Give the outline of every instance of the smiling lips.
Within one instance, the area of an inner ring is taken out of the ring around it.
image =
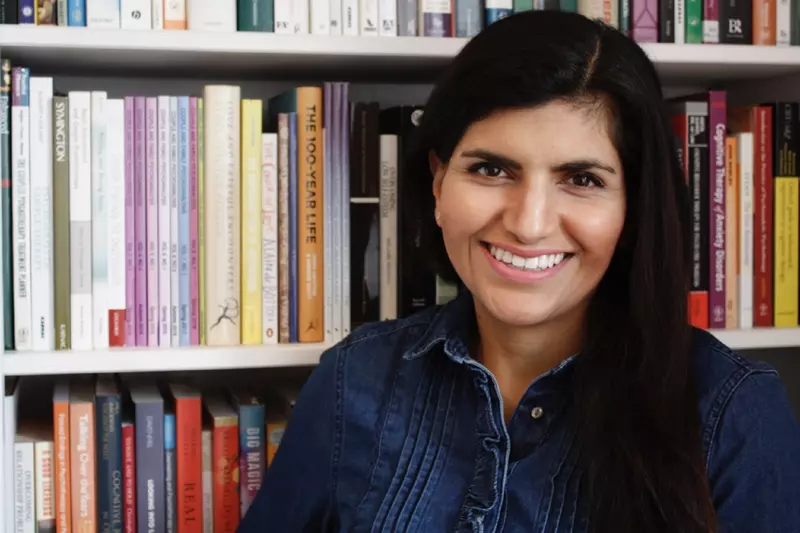
[[[571,258],[573,254],[561,252],[540,254],[532,257],[526,257],[497,246],[487,243],[484,249],[495,270],[502,276],[513,281],[526,283],[540,280],[557,272]]]

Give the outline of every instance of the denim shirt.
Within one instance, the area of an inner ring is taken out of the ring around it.
[[[256,498],[240,525],[240,533],[261,532],[507,532],[568,533],[588,531],[587,502],[581,496],[582,474],[578,467],[573,416],[565,403],[573,358],[532,382],[507,425],[504,420],[501,394],[491,373],[468,355],[466,338],[474,324],[473,300],[464,294],[441,308],[432,308],[406,318],[365,325],[325,353],[302,390],[277,453]],[[705,331],[693,331],[693,346],[706,470],[719,521],[719,533],[800,533],[800,433],[777,372],[763,363],[745,360]]]

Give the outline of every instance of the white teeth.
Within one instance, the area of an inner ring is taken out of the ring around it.
[[[567,254],[562,253],[542,255],[534,257],[527,258],[513,254],[510,251],[491,245],[489,251],[496,259],[516,268],[533,271],[540,271],[552,268],[562,262]]]

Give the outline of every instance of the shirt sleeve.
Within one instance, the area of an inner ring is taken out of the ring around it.
[[[336,413],[339,403],[337,396],[337,368],[339,364],[339,347],[334,347],[322,354],[320,363],[312,372],[301,391],[292,410],[291,417],[274,458],[266,472],[261,488],[240,524],[237,533],[249,533],[273,531],[290,532],[323,531],[334,530],[333,475],[337,438]]]
[[[765,371],[757,370],[747,375],[729,397],[718,421],[709,455],[709,480],[718,517],[719,533],[800,533],[800,434],[796,420],[782,383],[774,370]]]

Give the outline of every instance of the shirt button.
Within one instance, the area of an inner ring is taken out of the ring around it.
[[[533,419],[537,419],[537,420],[541,418],[544,412],[542,408],[537,406],[533,408],[531,412],[531,416]]]

